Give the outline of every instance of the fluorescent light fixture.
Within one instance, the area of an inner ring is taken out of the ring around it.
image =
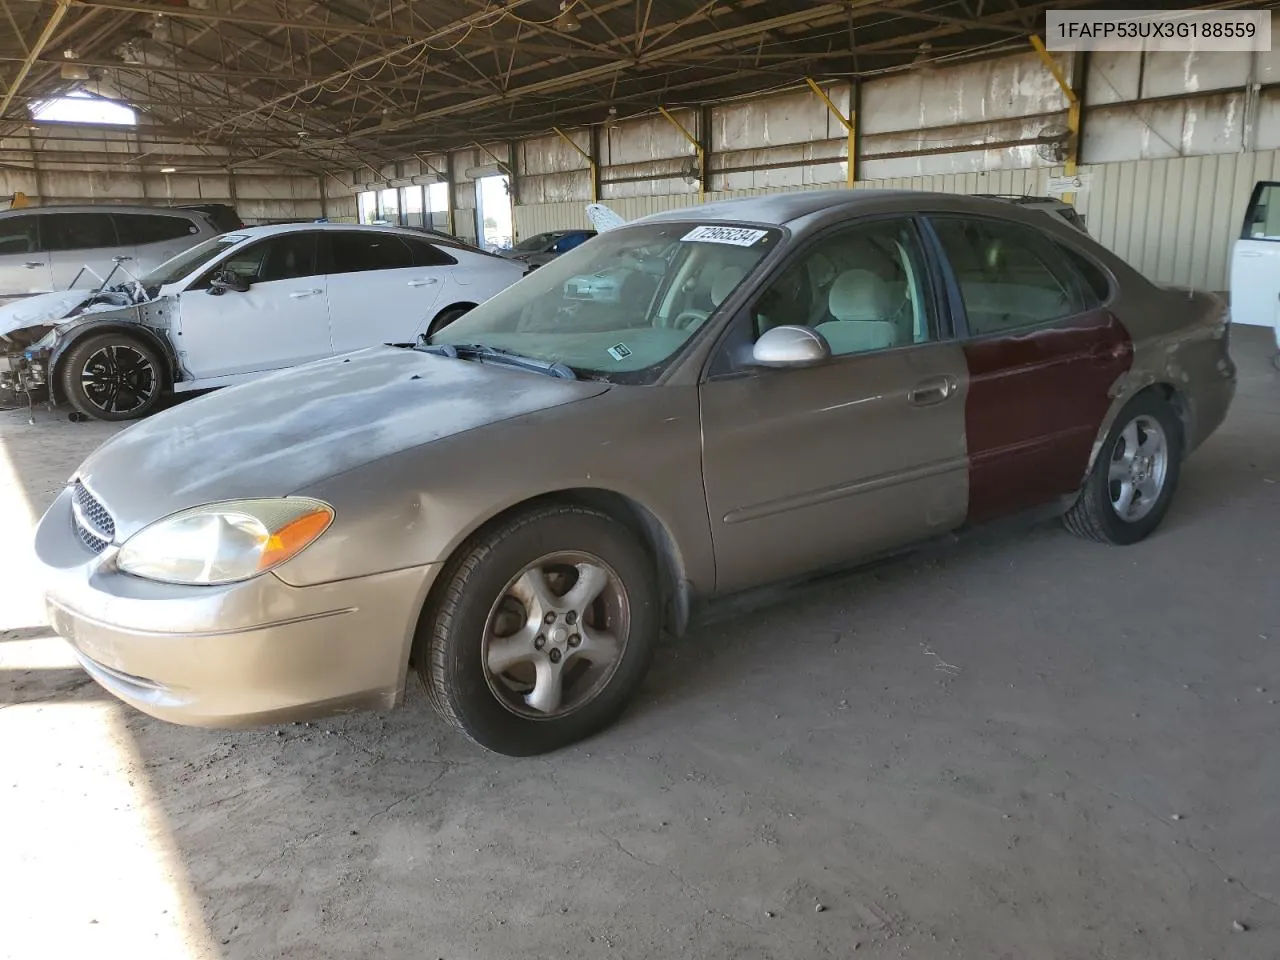
[[[176,172],[176,168],[171,166],[161,168],[160,172],[164,174],[170,174]]]

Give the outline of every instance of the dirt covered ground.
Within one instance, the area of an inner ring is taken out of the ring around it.
[[[392,714],[236,733],[207,732],[156,723],[106,698],[47,630],[29,555],[31,525],[76,465],[114,427],[69,423],[64,413],[0,412],[0,953],[15,958],[416,958],[588,957],[827,958],[1277,958],[1280,946],[1280,375],[1268,365],[1266,332],[1244,328],[1234,334],[1242,389],[1228,424],[1187,464],[1176,503],[1161,532],[1137,548],[1113,549],[1076,541],[1053,525],[984,536],[800,591],[718,621],[664,648],[635,708],[608,734],[552,757],[517,762],[483,754],[437,724],[415,686],[404,709]]]

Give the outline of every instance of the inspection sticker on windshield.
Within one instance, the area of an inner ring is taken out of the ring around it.
[[[767,234],[766,230],[726,226],[710,226],[704,225],[696,227],[680,239],[685,242],[705,242],[726,244],[747,247],[751,246]]]
[[[621,362],[632,355],[632,351],[623,343],[619,343],[607,349],[607,351],[614,360]]]

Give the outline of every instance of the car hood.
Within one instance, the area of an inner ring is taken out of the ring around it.
[[[90,300],[96,293],[91,290],[69,290],[36,295],[18,300],[0,307],[0,336],[31,327],[54,325]]]
[[[114,515],[118,534],[127,536],[143,525],[179,509],[218,500],[289,495],[333,475],[387,456],[478,427],[598,395],[610,388],[603,382],[566,380],[495,364],[449,358],[401,348],[377,347],[297,367],[192,400],[149,418],[115,436],[84,461],[77,474]]]
[[[86,314],[116,311],[144,302],[149,298],[139,283],[122,285],[105,290],[67,290],[33,296],[0,307],[0,336],[6,336],[25,329],[56,326]]]

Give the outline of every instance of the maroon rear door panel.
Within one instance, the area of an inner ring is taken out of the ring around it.
[[[965,417],[970,476],[969,522],[977,523],[1052,501],[1080,488],[1095,437],[1110,404],[1109,390],[1132,363],[1132,342],[1119,320],[1106,309],[1098,310],[1016,334],[975,339],[963,344],[970,376]]]

